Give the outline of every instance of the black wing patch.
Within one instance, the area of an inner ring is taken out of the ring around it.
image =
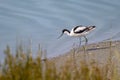
[[[78,25],[80,26],[76,26],[73,30],[75,33],[75,31],[78,27],[82,27],[82,25]]]
[[[81,33],[89,31],[89,28],[87,26],[85,29],[74,32],[76,31],[73,32],[75,33]]]

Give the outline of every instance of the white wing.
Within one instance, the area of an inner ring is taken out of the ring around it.
[[[76,27],[73,29],[75,33],[76,32],[82,31],[87,28],[84,26],[81,27],[81,26],[77,27]]]

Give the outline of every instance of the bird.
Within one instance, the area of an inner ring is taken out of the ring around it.
[[[74,37],[78,37],[80,41],[80,44],[78,45],[81,45],[81,37],[84,37],[85,39],[85,44],[89,43],[88,42],[88,40],[86,36],[88,34],[96,28],[96,26],[84,26],[80,25],[73,27],[70,32],[68,29],[64,29],[63,28],[62,33],[58,38],[59,40],[60,36],[61,38],[63,34],[67,34],[69,36]]]

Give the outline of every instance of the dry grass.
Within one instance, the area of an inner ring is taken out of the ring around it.
[[[43,60],[43,55],[46,55],[45,51],[43,51],[40,47],[39,45],[38,49],[38,53],[36,57],[32,57],[31,54],[32,54],[31,49],[27,49],[29,50],[26,52],[24,51],[22,46],[20,46],[16,49],[16,53],[14,56],[11,52],[11,50],[9,46],[7,46],[5,52],[4,50],[5,56],[4,63],[1,64],[0,79],[1,80],[120,80],[120,76],[119,71],[120,66],[117,64],[120,63],[120,54],[115,49],[113,50],[111,46],[111,44],[113,43],[109,42],[110,43],[109,47],[110,45],[109,51],[109,55],[107,59],[107,63],[106,63],[103,65],[99,63],[94,59],[89,59],[87,62],[87,56],[88,58],[89,54],[86,54],[86,47],[83,47],[84,52],[85,54],[81,57],[85,56],[84,57],[81,61],[77,61],[76,55],[77,51],[74,47],[70,52],[72,54],[71,57],[65,60],[63,65],[58,68],[58,65],[56,65],[56,61],[54,60],[47,59],[45,56]],[[101,65],[103,66],[100,66]]]

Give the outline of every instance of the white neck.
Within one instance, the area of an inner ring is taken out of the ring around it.
[[[64,33],[70,36],[70,33],[67,31],[64,32]]]

